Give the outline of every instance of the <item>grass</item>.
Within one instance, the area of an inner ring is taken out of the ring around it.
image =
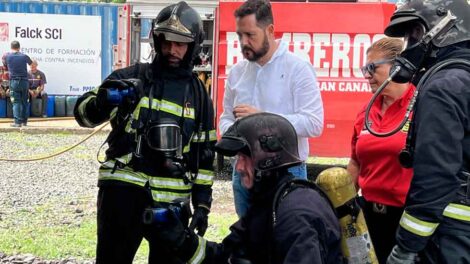
[[[67,258],[72,256],[77,259],[88,259],[94,256],[96,224],[94,220],[88,219],[77,226],[69,226],[65,225],[57,226],[48,226],[46,222],[42,225],[31,225],[0,231],[0,235],[2,239],[0,243],[0,248],[8,255],[12,254],[27,253],[46,259],[52,259]]]
[[[64,202],[56,201],[30,209],[25,209],[19,210],[13,213],[8,213],[1,215],[0,228],[0,251],[8,255],[19,254],[31,254],[40,258],[49,260],[56,259],[73,258],[81,261],[93,259],[95,256],[96,238],[96,209],[90,205],[93,201],[81,200],[78,205],[69,206],[71,205],[64,206]],[[220,242],[229,232],[229,226],[237,220],[236,215],[228,213],[215,214],[214,213],[209,216],[209,227],[205,236],[208,240]],[[138,251],[134,263],[147,263],[148,244],[144,241]],[[75,211],[77,207],[84,208],[84,213],[77,215]]]
[[[347,165],[349,161],[349,158],[339,158],[321,157],[310,157],[307,159],[307,163],[319,164],[330,165]]]
[[[68,199],[52,200],[45,204],[28,209],[0,208],[0,252],[8,255],[19,254],[31,254],[45,260],[72,258],[79,260],[87,260],[95,258],[96,236],[96,206],[94,197],[86,197],[75,203],[67,203]],[[219,242],[229,233],[229,226],[236,221],[237,217],[234,213],[212,211],[209,218],[209,227],[205,236],[208,240]],[[64,147],[43,146],[35,142],[30,142],[31,135],[23,133],[5,133],[3,138],[18,144],[25,144],[31,148],[41,147],[42,151],[54,153]],[[306,162],[317,164],[331,164],[346,165],[349,159],[345,158],[326,158],[312,157]],[[138,251],[134,263],[147,263],[148,244],[144,241]],[[85,146],[79,146],[75,149],[74,157],[78,159],[95,159],[84,152]],[[53,135],[59,138],[71,136],[69,132],[61,132]],[[231,204],[233,200],[229,199],[223,203]],[[103,149],[99,156],[103,158],[104,153]],[[77,212],[77,208],[83,209]]]

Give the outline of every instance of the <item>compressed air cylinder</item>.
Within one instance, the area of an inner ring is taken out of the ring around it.
[[[343,254],[348,260],[348,264],[378,264],[378,262],[370,237],[362,211],[356,203],[356,207],[360,211],[355,219],[351,214],[347,214],[339,219],[342,234],[341,245]],[[346,169],[338,167],[334,167],[325,170],[320,173],[316,179],[316,183],[326,194],[336,209],[337,209],[347,203],[350,203],[356,195],[355,187],[349,174]]]

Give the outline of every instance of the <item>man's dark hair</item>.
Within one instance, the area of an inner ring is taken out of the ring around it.
[[[246,0],[234,13],[235,18],[242,18],[248,15],[255,14],[256,19],[258,27],[265,27],[269,25],[274,23],[273,20],[273,16],[270,2],[267,0]]]
[[[16,49],[14,50],[19,49],[20,49],[20,43],[17,41],[15,40],[11,42],[11,49]]]

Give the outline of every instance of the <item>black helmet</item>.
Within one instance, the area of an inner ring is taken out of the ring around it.
[[[420,22],[425,26],[425,30],[428,32],[436,26],[447,16],[449,11],[455,18],[451,25],[440,32],[438,32],[432,40],[433,45],[439,48],[470,40],[470,1],[466,0],[416,0],[410,0],[395,11],[391,18],[390,23],[385,30],[385,35],[392,37],[404,37],[413,23]]]
[[[395,11],[391,18],[390,23],[385,30],[386,35],[392,37],[405,37],[405,49],[396,60],[391,70],[392,80],[399,83],[409,82],[417,72],[431,62],[431,57],[436,56],[438,50],[445,47],[470,40],[470,1],[466,0],[410,0]]]
[[[238,120],[231,126],[216,145],[215,148],[217,152],[226,156],[234,156],[239,152],[245,153],[251,157],[254,163],[255,170],[263,172],[300,163],[301,161],[298,155],[298,144],[296,131],[290,122],[282,116],[270,113],[257,113]]]
[[[204,36],[202,21],[200,15],[184,1],[181,1],[176,4],[170,5],[161,10],[157,16],[153,24],[151,33],[155,48],[157,54],[161,55],[161,48],[158,39],[162,34],[166,40],[170,41],[187,43],[189,44],[187,52],[184,59],[188,64],[192,64],[192,62],[199,52],[200,51]]]

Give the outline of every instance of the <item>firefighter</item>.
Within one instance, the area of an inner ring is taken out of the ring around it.
[[[406,43],[405,48],[391,70],[392,80],[400,82],[412,81],[417,84],[418,94],[406,146],[399,158],[404,166],[413,167],[414,173],[396,237],[397,243],[387,261],[388,264],[398,263],[402,264],[417,263],[417,255],[422,263],[470,263],[470,189],[469,185],[470,155],[470,22],[470,2],[466,0],[432,0],[426,1],[412,0],[395,11],[388,26],[385,30],[385,34],[392,37],[403,37]]]
[[[251,263],[282,263],[287,264],[342,263],[340,244],[341,233],[338,220],[327,197],[314,185],[306,180],[297,179],[293,181],[294,177],[287,169],[302,162],[298,154],[297,134],[290,122],[282,116],[265,112],[251,115],[238,120],[231,126],[216,145],[216,151],[226,156],[238,156],[236,170],[242,175],[242,183],[248,190],[253,202],[245,215],[230,227],[231,232],[220,244],[206,240],[185,227],[173,213],[169,213],[169,221],[157,225],[160,231],[158,236],[163,242],[173,246],[176,252],[174,254],[186,263],[229,263]]]
[[[145,209],[155,207],[168,207],[173,201],[191,197],[194,212],[190,225],[190,229],[196,229],[201,237],[206,232],[212,197],[214,146],[216,138],[213,123],[214,116],[212,103],[202,84],[192,72],[194,59],[200,51],[203,38],[203,31],[201,18],[195,10],[183,1],[166,7],[158,14],[152,26],[152,35],[156,56],[151,64],[138,64],[112,72],[96,90],[86,93],[78,99],[74,112],[76,119],[81,126],[94,127],[110,119],[112,130],[106,141],[109,147],[106,151],[106,159],[99,168],[98,221],[97,263],[132,263],[135,254],[143,238],[148,239],[150,246],[149,263],[178,263],[167,252],[165,245],[159,244],[152,238],[151,231],[142,221]]]

